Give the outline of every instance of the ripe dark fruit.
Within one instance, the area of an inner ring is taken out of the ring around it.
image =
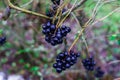
[[[70,56],[69,58],[68,56],[66,59],[67,62],[70,62],[71,60]]]
[[[50,37],[47,37],[46,35],[45,39],[49,44],[50,42]]]
[[[93,71],[96,64],[93,58],[94,57],[89,57],[91,58],[87,58],[83,60],[82,61],[84,68],[89,71]]]
[[[51,30],[55,30],[56,29],[55,25],[51,25],[50,28]]]
[[[75,61],[76,58],[73,56],[71,57],[71,61]]]
[[[59,73],[63,72],[62,71],[62,69],[60,68],[56,68],[56,71]]]
[[[53,20],[55,21],[49,20],[42,26],[43,31],[42,29],[42,33],[46,36],[44,37],[49,37],[50,40],[48,40],[48,38],[44,40],[46,41],[52,45],[52,46],[56,46],[56,45],[64,43],[63,42],[63,40],[71,30],[70,27],[64,26],[66,25],[59,26],[58,25],[56,29],[56,25],[58,22],[58,20]],[[53,3],[52,9],[48,10],[46,13],[47,16],[50,17],[54,17],[56,13],[60,3],[60,0],[51,0]],[[67,10],[63,8],[61,11],[63,12],[61,13],[63,13]]]
[[[77,62],[77,58],[79,58],[74,56],[77,56],[78,53],[74,53],[73,51],[74,55],[71,55],[71,52],[69,55],[67,51],[63,51],[65,52],[61,52],[61,53],[57,55],[56,59],[56,63],[53,64],[53,68],[55,68],[58,73],[60,73],[68,68],[69,68]],[[56,66],[57,64],[57,68]],[[72,57],[73,57],[73,58],[72,59]]]
[[[80,53],[79,53],[75,56],[80,57]]]
[[[57,30],[56,30],[56,25],[55,24],[52,24],[52,22],[51,21],[47,21],[45,24],[42,25],[43,30],[42,31],[43,34],[45,34],[45,41],[46,41],[51,44],[51,45],[54,46],[58,44],[62,44],[63,43],[63,39],[67,35],[67,33],[69,33],[70,32],[70,30],[68,30],[70,28],[65,26],[65,27],[63,26],[63,29],[60,28],[57,28]],[[65,30],[68,30],[67,32]],[[64,30],[63,30],[64,29]],[[56,33],[55,33],[56,32]]]
[[[64,58],[64,54],[62,53],[60,53],[59,56],[61,59]]]
[[[57,63],[54,63],[53,66],[55,68],[57,68]]]
[[[3,45],[6,41],[6,37],[4,36],[0,36],[0,45]]]
[[[68,62],[65,66],[66,68],[70,68],[70,64]]]
[[[96,68],[95,77],[100,78],[101,76],[102,78],[104,74],[104,70],[103,72],[100,67],[98,67]]]

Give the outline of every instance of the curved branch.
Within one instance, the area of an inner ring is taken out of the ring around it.
[[[17,10],[22,12],[34,15],[45,18],[50,19],[50,17],[48,17],[42,14],[31,11],[18,7],[13,5],[10,1],[11,0],[7,0],[9,7]]]
[[[31,11],[18,7],[13,5],[10,1],[11,0],[7,0],[9,7],[10,7],[19,11],[30,14],[41,17],[49,19],[53,19],[45,15]],[[82,0],[78,3],[79,4],[75,6],[72,10],[73,11],[77,9],[78,8],[88,0]],[[62,16],[65,16],[68,12],[69,14],[69,10],[65,12]]]

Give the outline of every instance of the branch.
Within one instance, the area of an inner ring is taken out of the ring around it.
[[[120,7],[117,8],[109,13],[109,14],[101,18],[93,23],[92,23],[91,27],[92,26],[100,21],[102,21],[108,17],[112,15],[112,14],[120,9]]]
[[[79,5],[77,5],[71,10],[72,12],[77,9],[87,1],[88,0],[82,0],[77,4]],[[65,12],[64,12],[62,16],[64,16],[70,11],[68,10]]]
[[[7,0],[9,7],[10,7],[17,10],[25,13],[30,14],[41,17],[49,19],[54,19],[52,18],[51,18],[45,15],[31,11],[24,9],[14,5],[9,1],[11,0]],[[71,11],[74,11],[75,10],[86,2],[88,0],[82,0],[78,3],[79,4],[75,6]],[[65,12],[62,16],[65,16],[68,12],[69,14],[69,10]]]
[[[110,65],[117,63],[120,63],[120,60],[115,60],[110,62],[107,64]]]
[[[88,0],[82,0],[77,4],[79,5],[76,5],[72,11],[76,10],[77,9],[87,1]]]
[[[31,11],[18,7],[13,5],[10,1],[11,0],[7,0],[9,7],[17,10],[22,12],[34,15],[45,18],[50,19],[50,18],[42,14]]]
[[[89,55],[88,44],[84,36],[84,33],[82,33],[82,38],[83,42],[85,45],[87,51],[86,55],[89,56],[91,55]],[[75,19],[77,23],[80,27],[80,31],[82,28],[79,21],[78,20],[74,13],[73,12],[71,13]]]

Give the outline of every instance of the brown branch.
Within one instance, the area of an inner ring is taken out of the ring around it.
[[[49,19],[51,18],[47,16],[42,14],[31,11],[24,9],[14,5],[9,1],[11,0],[7,0],[7,2],[10,8],[12,8],[25,13],[34,15],[45,18]]]
[[[7,0],[7,2],[10,8],[12,8],[25,13],[34,15],[45,18],[49,19],[53,19],[53,17],[51,17],[51,18],[45,15],[31,11],[24,9],[14,5],[9,1],[11,0]],[[78,3],[79,4],[75,6],[72,10],[73,12],[75,10],[85,3],[87,0],[82,0]],[[65,16],[68,12],[69,14],[69,10],[65,12],[62,16]]]
[[[70,11],[72,12],[77,9],[84,4],[87,0],[82,0]],[[62,16],[66,15],[69,11],[68,9],[65,13],[64,12]]]

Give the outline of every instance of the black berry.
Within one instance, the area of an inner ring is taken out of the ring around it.
[[[89,71],[93,71],[96,63],[95,62],[93,58],[94,57],[89,57],[91,58],[87,58],[83,60],[82,61],[84,68]]]
[[[65,70],[69,68],[77,62],[77,58],[79,57],[75,57],[79,54],[77,53],[72,52],[71,54],[71,51],[69,55],[67,51],[65,51],[60,53],[59,53],[56,58],[56,63],[53,64],[53,68],[55,68],[58,73],[60,73]],[[73,54],[75,55],[72,55]]]
[[[6,41],[6,37],[4,36],[0,36],[0,45],[3,45]]]
[[[54,46],[58,44],[62,44],[63,43],[63,39],[67,34],[68,33],[72,30],[70,28],[63,25],[61,28],[57,28],[56,30],[56,24],[53,24],[52,21],[47,21],[46,23],[42,25],[42,29],[43,28],[42,32],[45,36],[45,41],[46,41],[52,45],[53,46]]]
[[[102,78],[104,74],[104,70],[103,72],[100,67],[97,67],[95,71],[97,71],[95,73],[95,77],[100,78],[101,76]]]

